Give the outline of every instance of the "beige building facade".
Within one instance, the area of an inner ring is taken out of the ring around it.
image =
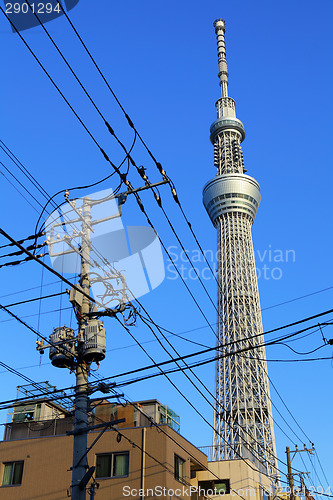
[[[116,419],[125,418],[125,422],[118,424],[115,429],[106,430],[96,442],[95,441],[103,428],[92,431],[88,434],[88,462],[90,468],[95,466],[94,475],[96,483],[95,498],[99,500],[150,499],[186,499],[215,498],[255,500],[266,500],[270,491],[270,485],[266,477],[242,460],[218,462],[207,462],[207,456],[179,433],[179,418],[167,407],[155,400],[149,400],[125,406],[104,401],[98,403],[90,419],[91,426]],[[73,417],[68,409],[61,413],[61,406],[54,403],[36,400],[33,405],[18,407],[12,414],[12,421],[6,425],[4,439],[0,444],[0,500],[57,500],[66,499],[70,493],[73,438],[70,433],[73,428]],[[39,419],[44,414],[47,420]],[[86,487],[91,486],[91,479]]]

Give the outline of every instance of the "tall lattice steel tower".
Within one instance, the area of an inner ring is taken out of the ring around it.
[[[248,458],[267,474],[274,476],[278,474],[276,458],[275,442],[264,343],[258,287],[251,229],[260,201],[260,187],[255,179],[245,174],[242,150],[240,145],[246,136],[242,122],[236,118],[235,101],[228,96],[228,77],[224,38],[225,30],[225,21],[219,18],[214,24],[217,37],[219,76],[222,96],[217,102],[217,119],[210,128],[210,138],[214,148],[214,161],[218,174],[204,186],[203,193],[203,202],[213,224],[217,228],[218,244],[218,344],[217,351],[222,357],[217,360],[216,375],[216,399],[214,425],[213,460],[229,460],[243,458]],[[250,351],[234,354],[232,353],[248,347],[254,347]]]

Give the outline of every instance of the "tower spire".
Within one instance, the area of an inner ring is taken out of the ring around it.
[[[217,175],[205,185],[203,192],[203,202],[218,235],[218,288],[217,353],[224,352],[223,356],[219,356],[216,365],[216,401],[214,423],[213,460],[227,460],[248,459],[257,465],[258,469],[273,477],[278,475],[272,414],[265,351],[262,334],[263,330],[253,245],[251,230],[261,198],[259,183],[245,172],[241,143],[245,137],[245,131],[242,123],[236,116],[234,100],[227,94],[228,78],[224,39],[225,29],[225,20],[217,19],[214,24],[218,47],[219,76],[223,96],[216,102],[217,118],[210,127],[210,139],[214,147],[214,163],[217,169]],[[239,354],[247,346],[251,352]]]
[[[225,28],[226,22],[222,19],[217,19],[214,23],[215,31],[217,38],[218,61],[218,65],[219,71],[218,76],[220,80],[221,91],[222,97],[228,97],[228,76],[226,56],[224,34],[225,36]]]

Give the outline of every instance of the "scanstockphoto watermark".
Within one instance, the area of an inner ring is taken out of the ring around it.
[[[248,487],[237,489],[233,489],[227,490],[215,488],[204,488],[193,486],[188,486],[184,485],[178,488],[168,488],[164,486],[156,486],[153,488],[140,489],[125,485],[122,492],[124,497],[175,497],[190,497],[194,494],[196,494],[200,497],[210,497],[214,496],[218,497],[222,497],[226,495],[239,498],[255,498],[257,494],[257,489],[253,487]],[[284,493],[289,495],[291,491],[289,487],[279,487],[275,488],[265,487],[265,493],[271,498],[277,498],[279,494]],[[325,495],[331,495],[331,486],[325,489],[321,486],[312,486],[307,490],[311,495],[316,494],[320,496]],[[306,496],[306,492],[305,488],[294,488],[294,494],[299,495]]]
[[[209,249],[201,251],[197,249],[182,249],[174,245],[168,248],[168,256],[166,262],[166,278],[170,280],[177,280],[180,276],[185,280],[198,280],[199,278],[204,281],[214,279],[212,272],[216,275],[219,261],[226,262],[229,258],[226,249],[216,251]],[[271,244],[262,250],[256,249],[254,252],[255,263],[257,278],[267,280],[279,281],[287,270],[287,266],[296,262],[296,253],[294,249],[283,249],[273,248]],[[240,251],[235,257],[239,267],[239,271],[247,272],[253,264],[250,258],[245,258]]]
[[[274,488],[265,488],[265,491],[270,498],[278,498],[280,493],[289,495],[293,492],[293,494],[298,496],[310,498],[314,495],[326,497],[332,495],[332,489],[330,485],[324,487],[321,485],[312,485],[307,488],[304,484],[302,487],[295,487],[292,489],[288,486],[283,487],[281,486]]]
[[[255,488],[244,488],[240,490],[231,490],[227,492],[225,490],[216,488],[204,488],[193,486],[184,486],[177,488],[168,488],[164,486],[156,486],[152,488],[141,489],[133,488],[126,484],[123,488],[123,497],[128,497],[190,497],[194,494],[205,497],[210,496],[217,496],[222,497],[227,494],[233,496],[246,495],[247,497],[251,496],[255,497],[256,493]]]

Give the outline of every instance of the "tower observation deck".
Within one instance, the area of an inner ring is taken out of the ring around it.
[[[249,459],[263,472],[272,476],[278,476],[274,433],[269,388],[257,278],[251,230],[261,198],[259,184],[255,179],[245,174],[244,162],[241,144],[245,137],[245,131],[242,123],[236,116],[234,100],[228,96],[228,76],[224,37],[225,33],[225,21],[219,18],[214,24],[218,47],[218,58],[219,76],[222,96],[216,103],[217,117],[210,129],[210,139],[214,147],[214,162],[218,174],[203,187],[203,202],[213,224],[217,228],[218,282],[217,355],[221,356],[216,365],[216,398],[214,422],[213,460]]]

